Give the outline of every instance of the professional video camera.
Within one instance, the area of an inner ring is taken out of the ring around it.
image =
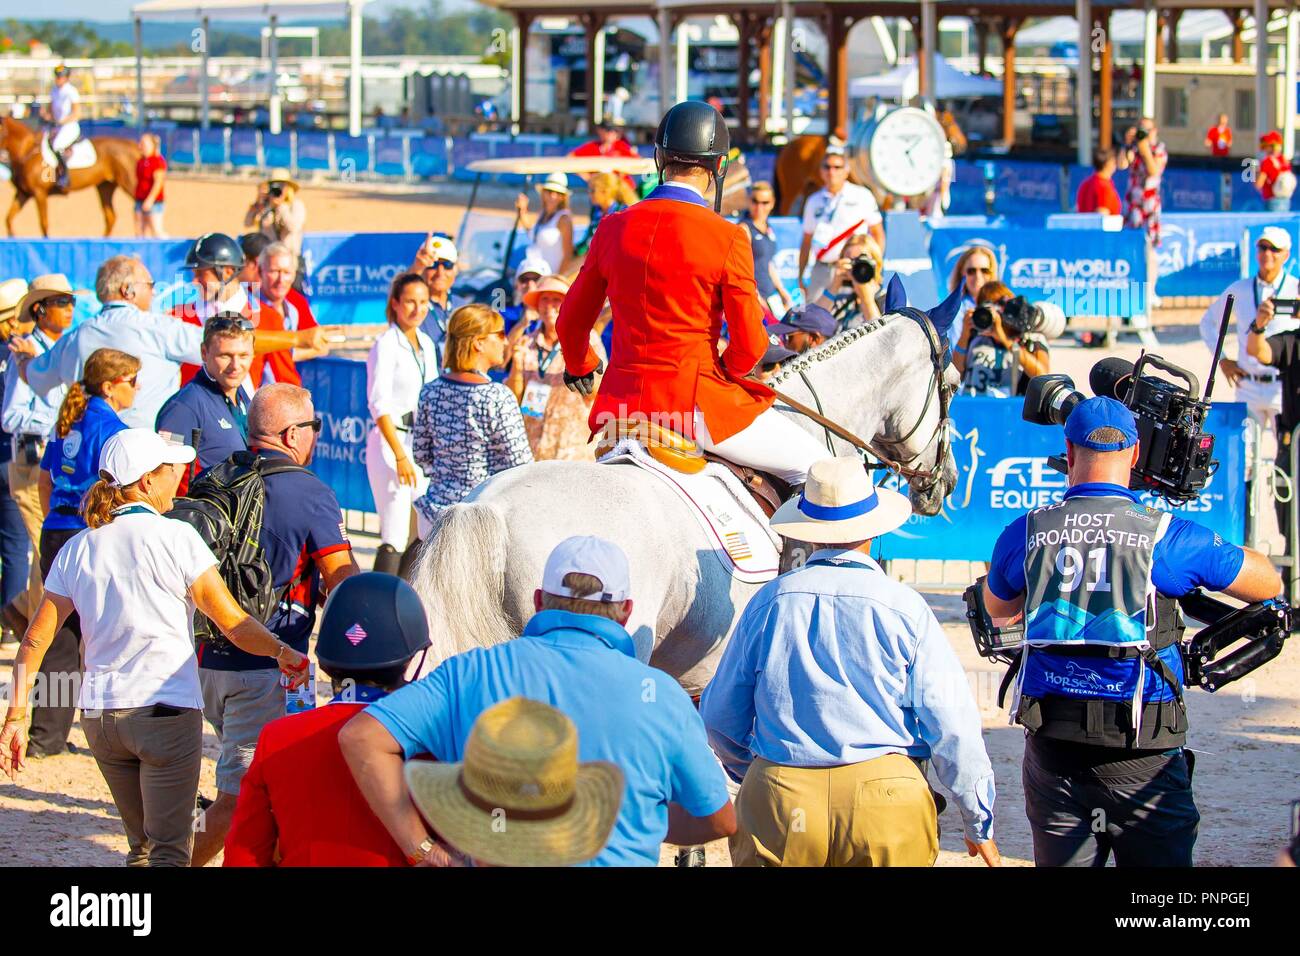
[[[1234,607],[1197,589],[1178,599],[1182,612],[1205,625],[1195,636],[1181,643],[1186,685],[1203,687],[1211,693],[1253,671],[1279,655],[1291,629],[1292,608],[1282,599],[1272,599],[1240,607]],[[1009,664],[1014,663],[1022,651],[1024,633],[1023,616],[996,625],[983,603],[983,587],[985,578],[981,577],[964,592],[966,614],[978,652],[983,658]]]
[[[1144,353],[1136,365],[1116,356],[1099,361],[1090,372],[1089,383],[1095,395],[1114,398],[1129,407],[1136,418],[1140,450],[1130,478],[1131,489],[1150,491],[1177,503],[1194,499],[1207,482],[1219,463],[1213,459],[1214,436],[1202,431],[1210,406],[1208,386],[1204,399],[1195,397],[1200,387],[1196,375],[1157,356]],[[1084,398],[1067,374],[1047,374],[1030,379],[1021,416],[1030,423],[1063,425],[1074,407]],[[1159,369],[1184,380],[1187,386],[1143,374],[1149,368]],[[1063,456],[1054,456],[1048,463],[1061,472],[1066,471]]]
[[[1049,340],[1058,337],[1065,330],[1065,317],[1063,311],[1054,302],[1030,303],[1021,295],[1005,301],[978,306],[972,313],[972,325],[977,332],[986,332],[992,327],[994,314],[999,315],[1004,329],[1020,335],[1031,332],[1038,333]]]

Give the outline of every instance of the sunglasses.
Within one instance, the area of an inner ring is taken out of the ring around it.
[[[217,333],[230,331],[251,332],[256,328],[250,320],[241,316],[223,316],[215,316],[207,322],[206,327],[209,331]]]
[[[750,201],[751,205],[766,206],[774,205],[774,200],[766,199],[760,199],[752,198]]]
[[[287,432],[295,428],[309,428],[315,433],[319,434],[322,430],[323,422],[322,418],[316,417],[314,419],[288,426],[281,430],[278,434],[282,436]]]
[[[990,268],[983,268],[970,266],[965,269],[965,274],[968,276],[981,274],[992,275],[994,271]]]
[[[456,267],[456,263],[450,260],[442,259],[438,259],[430,264],[429,269],[440,269],[448,271]]]
[[[829,163],[822,163],[822,169],[831,170],[842,170],[846,168],[846,165],[842,163],[837,163],[833,164]]]
[[[138,373],[128,378],[124,378],[120,380],[122,384],[128,385],[134,389],[138,387]]]
[[[1282,250],[1266,242],[1258,242],[1256,246],[1257,250],[1275,253],[1280,253]]]
[[[75,304],[75,297],[71,295],[60,295],[48,297],[44,301],[47,306],[60,307],[69,307]]]

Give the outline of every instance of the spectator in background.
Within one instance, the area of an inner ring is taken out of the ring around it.
[[[949,293],[961,286],[963,292],[957,313],[966,321],[975,308],[977,298],[981,289],[985,284],[999,279],[999,266],[995,252],[989,246],[977,243],[971,245],[958,257],[949,281]],[[963,323],[954,322],[949,331],[949,348],[955,348],[962,333]]]
[[[781,344],[798,355],[819,346],[836,333],[838,324],[827,308],[820,303],[826,300],[824,295],[818,303],[806,304],[792,308],[779,323],[768,326],[768,332],[781,337]]]
[[[626,178],[614,173],[598,173],[591,176],[588,181],[588,192],[591,209],[591,217],[587,228],[576,249],[576,255],[585,256],[590,247],[591,240],[602,218],[626,208],[637,201],[637,195],[633,186],[629,185]]]
[[[9,464],[0,474],[0,602],[3,606],[0,643],[17,643],[26,630],[29,617],[38,605],[40,597],[40,578],[33,558],[29,561],[28,551],[32,529],[29,520],[39,529],[41,515],[33,481],[25,499],[32,512],[31,517],[15,486],[11,453],[23,450],[20,442],[11,442],[11,428],[4,428],[0,433],[0,465]],[[16,380],[17,361],[10,362],[6,343],[10,338],[24,334],[32,326],[18,322],[28,287],[24,279],[11,279],[0,283],[0,365],[7,382],[11,366]]]
[[[1154,119],[1143,117],[1138,126],[1129,128],[1125,135],[1125,146],[1120,155],[1119,168],[1129,170],[1126,200],[1126,227],[1144,230],[1146,238],[1147,275],[1154,276],[1158,274],[1156,252],[1161,240],[1160,225],[1162,206],[1161,189],[1162,177],[1168,161],[1168,152],[1165,144],[1158,139],[1158,130]],[[1157,298],[1153,293],[1151,297],[1153,308]]]
[[[518,400],[533,458],[537,460],[592,460],[588,419],[591,403],[581,395],[566,388],[564,382],[565,365],[555,324],[570,284],[560,276],[551,276],[542,280],[525,299],[538,315],[537,323],[514,345],[511,372],[505,383]],[[607,357],[594,329],[590,336],[591,346],[603,363]]]
[[[1296,181],[1290,161],[1283,155],[1283,137],[1274,129],[1260,138],[1261,154],[1255,184],[1270,212],[1289,212]]]
[[[486,372],[506,362],[507,336],[502,317],[486,305],[474,304],[458,308],[450,320],[443,356],[443,374],[427,383],[420,392],[412,441],[414,463],[429,477],[427,492],[415,501],[421,541],[426,538],[433,522],[444,508],[460,502],[475,486],[495,473],[533,460],[520,409],[513,393],[505,385],[491,381]]]
[[[953,350],[953,364],[962,375],[962,394],[1007,398],[1025,394],[1030,377],[1050,372],[1050,356],[1045,339],[1035,333],[1021,333],[1002,321],[1002,308],[1015,294],[1000,281],[984,283],[977,300],[977,308],[964,318],[958,344]],[[991,314],[986,327],[976,327],[975,312],[986,308]]]
[[[163,225],[164,205],[164,185],[166,176],[167,162],[160,152],[160,138],[155,134],[146,132],[139,137],[141,156],[136,165],[135,212],[136,237],[166,238]]]
[[[829,283],[815,303],[827,309],[842,328],[856,326],[880,317],[884,298],[882,283],[884,268],[883,254],[871,235],[864,230],[854,234],[843,245],[840,258],[835,262]],[[871,275],[863,281],[854,272],[856,261],[869,260]]]
[[[273,242],[265,245],[259,252],[256,269],[258,281],[251,295],[254,326],[261,330],[295,332],[316,327],[317,323],[303,294],[292,287],[297,265],[291,249],[283,243]],[[250,371],[250,378],[259,385],[280,382],[296,385],[302,384],[296,363],[327,354],[321,350],[306,348],[296,348],[268,352],[258,358]]]
[[[305,467],[310,463],[322,422],[315,414],[310,392],[281,382],[260,389],[249,409],[249,447],[266,464],[300,466],[265,474],[265,511],[259,543],[271,572],[272,586],[281,597],[265,625],[293,656],[306,654],[318,604],[323,603],[324,594],[358,571],[346,533],[343,516],[332,490]],[[251,762],[258,737],[267,723],[284,716],[286,701],[274,660],[249,651],[235,642],[203,642],[199,648],[199,676],[205,715],[215,730],[221,748],[216,770],[217,799],[204,813],[195,843],[192,866],[203,866],[222,850],[237,801],[241,782]]]
[[[47,352],[40,354],[34,344],[24,341],[10,342],[10,350],[18,354],[21,375],[37,392],[47,392],[61,384],[68,385],[81,379],[85,361],[100,347],[119,348],[140,358],[140,388],[134,404],[125,412],[124,421],[130,426],[152,428],[162,404],[177,391],[181,362],[201,363],[202,328],[151,311],[154,282],[142,262],[134,256],[122,255],[108,258],[96,274],[95,292],[103,306],[99,315],[83,322],[66,334]],[[327,336],[339,333],[337,327],[318,327],[291,332],[255,332],[255,350],[261,352],[297,347],[327,349]]]
[[[203,362],[194,378],[164,404],[158,415],[155,429],[176,444],[194,445],[193,431],[200,431],[192,474],[196,475],[225,460],[235,452],[247,449],[247,422],[250,397],[243,386],[254,358],[252,324],[238,313],[224,313],[213,317],[205,324],[201,353]],[[182,482],[182,493],[188,489],[189,471]]]
[[[381,542],[376,553],[374,570],[396,575],[404,570],[403,560],[412,539],[413,503],[428,487],[428,473],[412,461],[412,435],[422,388],[439,376],[439,360],[435,344],[421,329],[429,308],[428,288],[418,274],[406,273],[393,280],[386,307],[389,326],[376,340],[367,357],[367,403],[373,423],[366,440],[366,470],[379,517]],[[407,564],[415,557],[411,548]]]
[[[596,125],[597,138],[579,146],[572,151],[570,155],[580,157],[635,157],[639,154],[624,138],[621,125],[608,120]]]
[[[614,762],[626,776],[623,806],[611,836],[592,865],[656,866],[662,841],[691,846],[729,835],[735,828],[735,816],[722,773],[706,742],[704,727],[688,695],[673,678],[637,659],[633,640],[626,628],[633,606],[627,558],[616,545],[596,537],[570,537],[549,553],[534,599],[535,611],[518,639],[450,657],[433,672],[354,717],[339,735],[340,747],[368,803],[409,857],[419,861],[437,846],[401,785],[404,759],[430,753],[440,764],[466,759],[474,721],[496,704],[516,696],[550,702],[576,724],[578,759]]]
[[[428,314],[421,328],[440,350],[444,342],[451,313],[467,302],[464,297],[453,295],[452,290],[458,271],[458,251],[451,237],[443,233],[430,233],[417,253],[410,271],[421,276],[426,283],[429,294]]]
[[[1094,150],[1092,159],[1093,173],[1082,181],[1076,195],[1076,211],[1080,213],[1102,213],[1112,215],[1122,215],[1122,210],[1119,195],[1112,181],[1116,166],[1116,158],[1113,150],[1108,147],[1102,147]]]
[[[361,573],[342,581],[326,603],[315,651],[321,669],[329,678],[334,696],[328,705],[288,716],[267,725],[259,737],[252,763],[242,782],[234,816],[225,844],[223,866],[406,866],[405,856],[367,805],[338,748],[338,734],[344,724],[370,704],[408,683],[405,674],[415,655],[422,655],[430,645],[424,608],[410,584],[390,575]]]
[[[1213,157],[1224,158],[1230,156],[1233,139],[1233,133],[1226,113],[1220,113],[1214,126],[1210,127],[1205,137],[1204,142]]]
[[[46,580],[61,548],[88,526],[81,513],[82,500],[99,478],[101,451],[110,438],[128,427],[117,414],[133,405],[141,361],[121,351],[106,348],[95,351],[87,361],[81,381],[72,386],[63,400],[51,439],[42,458],[38,489],[45,514],[39,546],[41,577]],[[75,714],[75,707],[43,704],[32,708],[30,753],[40,756],[63,753]],[[78,671],[81,654],[81,631],[79,617],[73,613],[64,620],[49,646],[41,667],[48,682],[54,674]]]
[[[45,517],[40,494],[40,464],[68,387],[60,385],[47,393],[36,393],[20,376],[17,361],[8,362],[4,374],[4,396],[0,424],[8,437],[0,454],[11,453],[7,470],[8,494],[19,512],[26,534],[22,543],[11,542],[8,504],[0,504],[5,509],[0,520],[0,535],[4,535],[4,546],[0,551],[3,564],[5,604],[2,612],[5,625],[22,635],[43,594],[40,560],[41,527]],[[0,285],[0,322],[7,328],[32,329],[26,337],[39,354],[49,350],[71,326],[76,304],[67,278],[59,275],[34,278],[32,292],[20,279]],[[25,562],[29,543],[31,547],[27,589],[16,597],[10,591],[10,575],[17,575],[19,548]],[[16,291],[15,282],[24,290],[20,303],[5,316],[3,311],[6,301],[13,300],[4,294],[4,285]]]
[[[625,781],[623,772],[611,761],[578,762],[579,747],[576,726],[559,710],[539,701],[516,696],[487,708],[472,724],[462,763],[411,761],[404,768],[411,799],[442,841],[428,858],[431,865],[537,867],[573,866],[589,862],[603,850],[618,817]],[[497,825],[500,818],[513,821],[507,830]]]
[[[298,197],[299,185],[284,168],[275,168],[259,188],[257,197],[246,212],[243,226],[255,228],[273,241],[282,242],[290,248],[298,264],[298,269],[293,286],[301,291],[302,267],[302,251],[307,213],[305,203]]]
[[[835,262],[841,257],[844,241],[865,227],[883,252],[886,244],[882,217],[876,199],[868,188],[848,182],[847,154],[842,146],[831,145],[827,149],[820,168],[824,187],[810,196],[805,205],[803,219],[803,238],[799,254],[799,284],[805,295],[805,301],[813,302],[830,283]],[[804,279],[811,254],[813,261],[812,274]]]
[[[777,246],[775,232],[767,221],[775,204],[775,194],[769,182],[759,181],[752,184],[749,196],[749,212],[740,221],[749,233],[753,250],[754,272],[759,295],[769,319],[784,313],[793,306],[793,301],[781,280],[775,261]]]
[[[546,260],[538,257],[526,256],[516,269],[514,283],[514,303],[501,311],[509,332],[512,345],[517,342],[524,332],[537,318],[535,310],[526,304],[526,297],[538,284],[544,278],[551,275],[552,271]]]
[[[572,267],[575,252],[573,219],[568,207],[570,191],[565,173],[551,173],[538,187],[542,208],[534,218],[528,214],[528,196],[521,192],[517,197],[515,207],[520,227],[526,231],[531,241],[524,256],[546,260],[551,273],[562,274]]]

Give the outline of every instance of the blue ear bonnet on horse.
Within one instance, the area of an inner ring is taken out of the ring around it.
[[[949,329],[955,320],[960,310],[960,305],[963,295],[963,287],[959,285],[948,297],[926,313],[931,322],[941,337],[946,337]]]
[[[900,277],[896,272],[890,279],[886,289],[883,312],[887,314],[899,311],[908,304],[908,296]]]

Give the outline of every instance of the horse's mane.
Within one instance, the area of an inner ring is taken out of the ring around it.
[[[815,348],[784,361],[767,383],[774,386],[782,384],[795,375],[809,370],[813,364],[830,358],[842,350],[865,338],[873,332],[888,325],[898,313],[888,313],[870,322],[848,328],[839,332]]]

